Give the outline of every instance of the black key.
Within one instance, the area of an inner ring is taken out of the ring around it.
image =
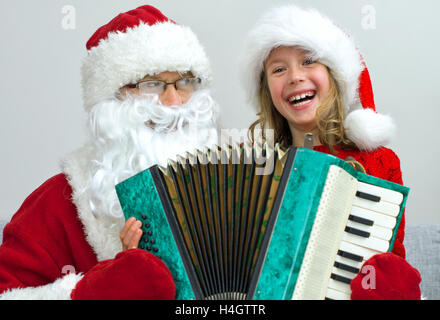
[[[351,283],[351,279],[345,277],[332,273],[331,276],[331,278],[337,281],[339,281],[344,283],[349,284]]]
[[[350,266],[349,265],[338,262],[335,262],[334,265],[335,267],[352,273],[357,274],[360,272],[360,269]]]
[[[345,231],[351,234],[357,235],[365,238],[369,238],[371,233],[363,231],[355,228],[346,226]]]
[[[377,196],[370,194],[359,191],[357,191],[356,194],[357,197],[368,200],[375,202],[380,202],[381,197]]]
[[[325,296],[325,300],[334,300],[334,299],[326,297]]]
[[[363,257],[358,255],[341,250],[338,250],[337,254],[343,257],[354,261],[361,262],[363,261]]]
[[[372,226],[374,223],[374,221],[357,216],[349,214],[349,220],[369,226]]]

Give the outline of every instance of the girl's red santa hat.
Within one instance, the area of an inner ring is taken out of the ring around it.
[[[191,71],[195,77],[201,78],[203,85],[208,86],[211,81],[211,67],[204,49],[190,28],[176,23],[165,16],[157,9],[151,6],[145,5],[117,16],[107,24],[99,28],[88,41],[86,46],[88,53],[83,62],[82,69],[82,80],[84,105],[87,112],[95,104],[106,99],[113,98],[120,88],[128,84],[135,83],[147,75],[154,75],[166,71],[186,72]]]
[[[315,9],[306,9],[291,5],[273,8],[264,14],[247,38],[243,58],[245,66],[244,71],[245,83],[249,98],[254,106],[258,105],[256,98],[265,61],[273,49],[280,46],[297,46],[311,53],[311,57],[329,67],[337,83],[344,107],[344,126],[348,137],[362,150],[372,150],[389,143],[394,132],[395,126],[391,117],[376,113],[373,92],[367,67],[351,36]]]

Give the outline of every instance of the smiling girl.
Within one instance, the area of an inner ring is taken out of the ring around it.
[[[350,36],[328,18],[313,9],[305,9],[290,5],[272,9],[265,14],[250,33],[247,40],[244,55],[243,72],[249,98],[257,110],[258,119],[249,128],[250,138],[254,140],[254,128],[273,130],[275,142],[285,146],[305,147],[305,137],[312,134],[314,138],[313,150],[332,154],[342,159],[353,160],[368,174],[403,185],[399,157],[390,149],[385,147],[393,136],[394,124],[391,118],[376,112],[369,74],[362,57]],[[364,265],[372,266],[375,271],[376,288],[366,288],[362,285],[365,274],[360,273],[351,281],[352,299],[420,299],[420,274],[405,261],[404,236],[404,218],[402,218],[392,253],[374,255]]]
[[[304,139],[304,133],[311,132],[318,136],[319,132],[316,126],[315,119],[316,112],[319,106],[331,105],[333,101],[331,101],[330,88],[335,89],[334,83],[330,77],[326,66],[307,57],[307,52],[297,47],[291,46],[282,46],[274,49],[266,60],[264,67],[265,92],[270,94],[270,98],[277,112],[284,118],[289,128],[283,134],[287,141],[289,137],[295,139],[287,144],[302,146]]]

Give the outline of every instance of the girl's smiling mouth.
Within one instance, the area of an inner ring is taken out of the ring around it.
[[[313,101],[316,94],[316,90],[304,90],[306,91],[296,92],[289,96],[287,100],[290,105],[291,105],[293,109],[300,110],[304,109],[310,106]]]

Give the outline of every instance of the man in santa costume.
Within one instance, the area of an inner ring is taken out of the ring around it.
[[[170,20],[154,7],[143,6],[118,16],[97,30],[87,43],[88,54],[82,65],[82,78],[84,106],[88,115],[90,139],[83,147],[67,156],[62,163],[62,172],[46,181],[26,199],[4,230],[3,243],[0,248],[0,298],[7,299],[174,299],[175,285],[167,266],[149,251],[136,249],[140,236],[137,221],[125,221],[114,187],[119,182],[155,164],[166,165],[168,159],[203,146],[211,146],[217,142],[215,123],[217,107],[208,90],[211,79],[210,65],[204,50],[191,30]]]

